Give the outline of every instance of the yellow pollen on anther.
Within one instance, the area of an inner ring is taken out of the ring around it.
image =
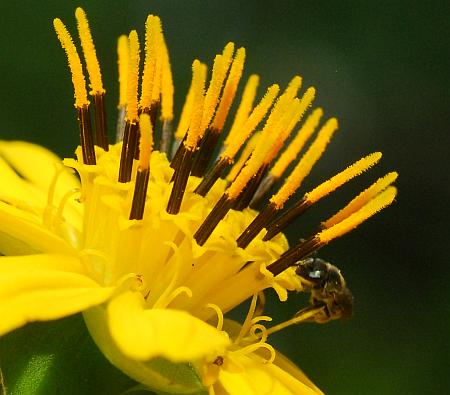
[[[89,24],[86,14],[82,8],[78,7],[75,12],[75,14],[77,21],[77,27],[85,60],[87,69],[89,76],[91,89],[90,94],[92,95],[105,93],[103,86],[100,68]]]
[[[301,84],[301,78],[297,76],[293,78],[293,79],[285,90],[279,97],[273,107],[266,122],[263,130],[268,130],[275,129],[279,123],[286,115],[289,111],[296,97],[298,90]]]
[[[291,124],[289,125],[287,133],[290,134],[292,130],[296,125],[302,118],[304,114],[312,104],[315,98],[316,90],[314,87],[309,87],[305,92],[301,98],[300,100],[300,104],[301,104],[298,109],[298,113],[293,119]]]
[[[360,209],[338,223],[320,232],[316,236],[321,243],[326,244],[332,240],[343,235],[353,229],[384,208],[393,202],[397,193],[397,188],[390,186],[368,202]]]
[[[139,117],[140,138],[139,149],[139,167],[142,169],[148,169],[150,165],[150,158],[153,146],[153,129],[149,115],[143,112]]]
[[[192,92],[193,96],[192,103],[192,113],[186,138],[184,144],[186,148],[192,151],[196,148],[198,142],[201,137],[204,130],[201,129],[201,123],[203,111],[204,96],[206,77],[206,65],[195,59],[192,66],[193,73],[192,86]]]
[[[382,155],[380,152],[375,152],[357,161],[343,171],[337,174],[320,185],[311,191],[305,194],[304,199],[309,202],[313,203],[330,193],[353,178],[359,175],[373,166],[381,159]]]
[[[306,120],[302,127],[300,129],[295,137],[285,150],[281,155],[269,173],[276,178],[280,178],[284,172],[291,162],[295,160],[297,156],[313,133],[315,129],[318,125],[321,118],[323,114],[323,110],[320,108],[316,108],[313,112]]]
[[[145,54],[144,67],[142,79],[142,87],[139,105],[143,110],[144,108],[149,109],[152,102],[155,79],[158,57],[158,50],[160,37],[162,33],[162,27],[160,18],[153,15],[148,15],[145,26],[146,31],[145,36]]]
[[[192,115],[193,107],[194,92],[193,85],[193,80],[192,78],[188,93],[186,96],[178,123],[177,129],[175,133],[175,139],[180,140],[184,137],[189,127],[190,120]]]
[[[56,33],[61,44],[66,53],[70,70],[72,75],[72,80],[74,88],[75,104],[75,108],[81,108],[90,104],[87,98],[86,82],[83,73],[81,62],[75,46],[71,37],[64,24],[60,19],[56,18],[53,22]]]
[[[138,91],[139,67],[140,55],[140,47],[137,32],[134,30],[132,30],[129,35],[129,57],[127,85],[127,97],[126,120],[133,122],[138,122],[138,103],[137,99]]]
[[[240,128],[235,130],[234,134],[230,134],[227,140],[229,144],[225,144],[225,149],[221,156],[223,158],[234,158],[234,157],[241,147],[261,121],[267,113],[269,109],[272,105],[279,91],[279,86],[276,83],[268,88],[266,93],[257,106],[255,107],[250,115]]]
[[[236,94],[237,88],[242,75],[246,55],[245,48],[239,48],[233,61],[223,92],[220,103],[217,109],[214,119],[212,123],[212,128],[218,130],[222,130],[227,116]]]
[[[298,95],[297,94],[302,85],[302,78],[299,76],[295,76],[289,83],[283,95],[284,95],[289,98],[293,98]]]
[[[117,51],[118,58],[119,92],[119,100],[118,107],[124,107],[127,102],[127,82],[128,72],[129,54],[129,50],[128,37],[125,35],[121,35],[118,40]]]
[[[229,199],[233,200],[237,198],[244,189],[253,176],[257,174],[258,170],[262,167],[265,162],[265,160],[274,148],[274,139],[276,134],[272,128],[267,126],[269,123],[270,117],[264,129],[263,129],[258,137],[255,149],[253,150],[249,159],[236,178],[229,187],[226,192]]]
[[[271,143],[273,144],[273,148],[269,151],[264,160],[264,164],[270,164],[271,162],[276,156],[283,145],[289,134],[292,129],[290,125],[297,122],[300,118],[301,104],[300,99],[295,98],[288,104],[284,113],[277,123],[273,125],[272,129],[278,133],[272,133]]]
[[[266,158],[266,163],[270,163],[277,156],[279,152],[286,140],[290,135],[293,129],[296,125],[302,118],[305,112],[311,104],[315,97],[315,88],[311,87],[310,86],[304,94],[301,99],[294,99],[294,102],[298,101],[295,110],[292,115],[289,124],[285,126],[281,132],[280,136],[275,142],[276,146],[271,155]]]
[[[391,172],[380,178],[374,183],[369,187],[363,191],[357,196],[341,210],[326,221],[321,224],[322,229],[328,228],[340,222],[358,210],[362,207],[369,201],[377,195],[384,190],[396,180],[398,176],[398,172]]]
[[[302,182],[312,169],[314,165],[321,157],[333,135],[339,126],[336,118],[330,118],[322,128],[316,138],[278,192],[270,198],[270,202],[276,205],[277,208],[282,208],[284,204],[289,198],[300,186]]]
[[[260,132],[256,132],[247,142],[243,150],[238,159],[234,164],[225,178],[228,182],[232,182],[234,180],[249,158],[252,152],[256,148],[257,141],[260,136]]]
[[[252,155],[240,172],[237,177],[230,186],[226,192],[227,195],[230,200],[233,200],[237,198],[246,186],[253,176],[257,173],[259,169],[262,165],[267,152],[266,150],[262,151],[256,148],[253,152]]]
[[[233,124],[227,137],[224,142],[224,146],[228,145],[229,137],[231,135],[235,132],[235,130],[240,128],[245,121],[247,120],[252,109],[253,105],[260,79],[258,75],[254,74],[249,77],[242,94],[241,100],[234,118]]]
[[[230,42],[225,47],[222,54],[216,55],[213,66],[211,78],[204,100],[204,110],[201,125],[201,129],[204,130],[209,126],[219,101],[219,97],[229,68],[231,63],[232,57],[234,50],[234,43]]]
[[[162,36],[161,51],[162,72],[161,83],[161,118],[164,120],[171,121],[173,118],[173,106],[174,88],[173,79],[169,55],[168,49],[165,41],[164,36]]]
[[[230,199],[236,199],[250,180],[259,170],[265,164],[267,164],[266,160],[274,155],[274,151],[278,149],[276,141],[280,138],[281,133],[289,124],[297,111],[297,108],[300,104],[298,98],[294,99],[290,98],[285,91],[284,97],[279,99],[269,115],[256,146],[245,166],[230,186],[226,193]]]
[[[153,87],[152,91],[151,104],[159,103],[161,94],[162,75],[163,63],[163,42],[164,40],[162,30],[162,25],[161,29],[157,30],[156,45],[157,45],[156,50],[156,64],[153,82]]]

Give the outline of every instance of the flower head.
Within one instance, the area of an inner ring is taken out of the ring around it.
[[[259,78],[252,74],[246,84],[232,125],[216,160],[212,161],[242,76],[246,52],[230,43],[215,57],[210,79],[205,65],[196,59],[192,65],[192,80],[172,142],[173,88],[170,60],[159,17],[149,15],[146,22],[144,66],[140,85],[140,42],[135,30],[118,41],[120,94],[116,144],[110,144],[105,112],[105,90],[87,18],[82,8],[75,10],[94,106],[95,129],[91,127],[90,105],[80,57],[68,31],[58,18],[53,24],[67,56],[72,76],[81,142],[74,159],[64,159],[64,168],[56,157],[43,148],[21,142],[0,143],[1,186],[0,191],[0,252],[8,256],[0,258],[0,335],[31,321],[56,319],[82,310],[89,332],[110,361],[139,382],[162,391],[197,391],[161,374],[155,366],[158,357],[177,363],[192,363],[210,393],[236,394],[247,386],[254,393],[309,393],[320,391],[296,368],[291,365],[266,342],[269,335],[287,326],[304,321],[324,322],[350,315],[351,294],[337,268],[307,257],[334,239],[346,233],[392,202],[397,191],[391,186],[397,175],[389,172],[322,225],[319,231],[290,248],[282,230],[313,204],[381,160],[380,152],[367,155],[310,191],[288,209],[284,208],[325,150],[338,126],[336,118],[327,119],[292,171],[259,212],[254,209],[263,202],[314,133],[324,112],[320,109],[313,110],[283,152],[284,145],[314,100],[315,90],[312,86],[299,95],[302,79],[296,75],[281,94],[278,84],[268,87],[263,97],[254,105]],[[300,311],[292,320],[266,328],[270,319],[256,305],[266,288],[273,288],[283,302],[290,292],[311,292],[311,305]],[[224,314],[251,297],[252,303],[246,320],[240,325],[224,319]],[[74,169],[80,178],[75,177],[68,168]]]

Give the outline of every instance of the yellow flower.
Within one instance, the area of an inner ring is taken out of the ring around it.
[[[230,43],[215,58],[208,86],[206,66],[196,59],[192,66],[192,80],[172,143],[173,87],[169,56],[159,18],[150,14],[146,21],[145,56],[140,97],[138,101],[140,46],[136,30],[118,41],[120,96],[116,144],[109,144],[105,112],[105,91],[86,15],[78,7],[76,17],[94,105],[95,130],[91,129],[90,106],[79,54],[63,23],[55,18],[54,27],[67,56],[72,76],[81,142],[74,159],[65,159],[63,167],[58,158],[42,147],[22,142],[0,142],[0,252],[5,256],[0,259],[0,336],[31,321],[52,320],[82,311],[91,336],[109,360],[134,379],[156,390],[187,393],[199,390],[198,384],[187,385],[161,373],[155,364],[159,357],[175,363],[192,363],[211,394],[304,394],[320,392],[305,376],[267,343],[267,336],[288,325],[307,320],[322,322],[346,316],[340,297],[345,286],[338,291],[299,272],[310,254],[353,228],[392,202],[397,192],[392,185],[396,172],[381,178],[321,226],[321,230],[290,248],[281,230],[307,208],[379,161],[381,153],[370,154],[313,189],[288,210],[281,211],[326,149],[339,124],[334,117],[326,121],[289,176],[259,213],[254,209],[295,160],[319,124],[323,111],[314,109],[280,156],[281,149],[314,100],[315,89],[310,87],[298,98],[302,79],[296,75],[280,96],[278,84],[270,86],[258,104],[254,105],[259,76],[251,75],[246,84],[231,128],[215,163],[209,166],[243,74],[246,52]],[[272,287],[283,302],[290,292],[312,292],[311,306],[292,319],[268,329],[259,322],[272,319],[255,312],[257,295]],[[251,309],[242,326],[223,321],[224,314],[251,297]],[[160,149],[153,150],[155,135]]]

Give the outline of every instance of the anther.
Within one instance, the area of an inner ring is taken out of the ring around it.
[[[89,102],[87,98],[86,84],[82,69],[80,58],[70,35],[65,26],[60,19],[54,19],[54,27],[62,47],[65,51],[72,76],[72,80],[74,88],[75,104],[77,111],[83,159],[83,163],[89,165],[95,165],[96,161],[93,140],[89,110]]]
[[[143,218],[150,172],[150,158],[153,142],[153,131],[149,115],[143,113],[140,117],[140,123],[139,123],[141,132],[140,141],[140,150],[139,166],[137,170],[135,186],[131,210],[129,218],[139,220]]]
[[[94,97],[95,119],[95,141],[97,146],[101,147],[107,152],[109,149],[106,120],[105,97],[105,92],[102,81],[100,68],[87,17],[83,9],[79,7],[76,10],[75,14],[77,21],[77,26],[83,52],[89,76],[91,88],[90,94]]]
[[[231,66],[229,74],[223,90],[222,96],[211,125],[206,131],[204,136],[192,170],[192,175],[200,177],[203,176],[215,151],[221,133],[230,108],[234,100],[237,89],[243,70],[245,58],[245,48],[239,48]]]
[[[248,245],[256,236],[274,217],[278,211],[277,207],[273,204],[270,204],[263,209],[246,229],[242,233],[237,240],[237,246],[245,249]]]
[[[290,267],[296,264],[296,262],[305,258],[322,247],[325,243],[321,242],[317,236],[314,236],[306,240],[301,241],[297,244],[284,253],[280,258],[268,266],[267,269],[275,276],[281,273]]]
[[[330,118],[322,128],[314,141],[308,149],[278,192],[269,200],[274,203],[279,207],[283,207],[284,204],[289,198],[300,186],[303,181],[310,172],[315,164],[320,158],[338,127],[338,121],[334,118]]]
[[[330,227],[341,221],[364,206],[365,204],[377,195],[384,190],[396,180],[398,176],[398,172],[390,172],[383,177],[379,178],[376,182],[362,192],[337,213],[330,218],[326,221],[322,222],[321,229],[325,229]]]
[[[225,149],[210,171],[204,178],[195,191],[205,197],[208,192],[227,167],[234,163],[234,157],[244,143],[264,117],[275,99],[279,91],[279,85],[270,86],[258,105],[254,108],[251,114],[246,120],[242,120],[242,126],[235,124],[224,142]],[[248,154],[245,159],[239,161],[239,167],[235,168],[235,172],[232,171],[233,177],[226,177],[233,180],[246,161],[254,147],[255,139],[251,144],[247,144],[244,150]],[[249,91],[257,88],[250,86]],[[257,84],[257,80],[253,79],[253,84]],[[248,95],[252,95],[251,91]],[[245,109],[240,112],[243,113]],[[248,153],[248,147],[250,150]]]
[[[224,194],[221,198],[216,204],[213,208],[202,224],[198,229],[194,235],[194,238],[201,247],[208,239],[218,224],[225,216],[233,205],[235,199],[230,199],[228,195]]]
[[[259,201],[261,201],[274,184],[280,179],[286,169],[295,159],[313,133],[319,122],[323,114],[323,110],[321,108],[317,108],[308,117],[291,142],[277,160],[266,177],[261,184],[261,186],[255,194],[254,200],[251,203],[251,207],[256,207]]]
[[[361,208],[357,211],[351,214],[340,222],[328,228],[321,231],[309,238],[301,241],[287,251],[277,260],[266,268],[276,276],[288,268],[295,265],[299,261],[305,258],[325,245],[334,239],[343,235],[354,229],[369,218],[381,210],[389,205],[394,201],[397,191],[395,187],[389,186],[368,202]]]
[[[225,169],[230,165],[231,161],[229,158],[219,158],[212,168],[208,171],[194,191],[196,193],[202,196],[206,196],[206,195],[215,183],[222,175]]]
[[[248,207],[253,198],[255,193],[258,189],[262,180],[263,180],[267,172],[269,164],[263,163],[261,167],[260,167],[255,175],[251,178],[246,187],[239,196],[236,202],[233,206],[233,210],[241,211]]]
[[[77,108],[78,119],[83,159],[83,163],[89,165],[96,165],[96,159],[94,145],[92,136],[91,121],[89,109],[88,105],[81,107]]]
[[[121,35],[118,40],[117,48],[118,62],[118,69],[119,91],[118,114],[116,129],[116,142],[122,141],[124,136],[125,118],[126,114],[127,94],[127,87],[129,56],[129,50],[128,37],[125,35]]]
[[[204,89],[206,77],[206,66],[195,60],[192,67],[193,71],[193,80],[192,84],[193,88],[193,109],[191,115],[189,128],[184,141],[180,146],[172,162],[172,167],[174,168],[173,185],[166,211],[170,214],[176,214],[179,212],[187,183],[191,171],[194,154],[197,148],[198,143],[202,136],[201,123],[203,111],[204,93]]]
[[[137,99],[137,90],[139,74],[139,42],[137,32],[133,30],[129,35],[129,57],[127,79],[127,96],[126,119],[120,164],[118,181],[123,183],[131,181],[132,164],[138,150],[139,132],[138,110]]]
[[[269,240],[284,229],[302,214],[311,206],[318,201],[343,185],[355,177],[361,174],[376,164],[381,159],[382,153],[376,152],[361,159],[349,166],[344,170],[318,186],[311,191],[305,194],[302,199],[286,211],[278,218],[267,226],[267,233],[263,240]]]
[[[160,152],[170,153],[169,152],[171,142],[172,132],[173,110],[173,102],[174,90],[173,79],[168,51],[164,36],[162,36],[161,54],[162,60],[161,90],[161,110],[162,130],[160,142]]]

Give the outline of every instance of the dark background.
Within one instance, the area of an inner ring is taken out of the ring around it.
[[[77,140],[72,88],[65,58],[53,31],[52,18],[61,17],[73,33],[75,28],[74,9],[81,4],[89,16],[109,95],[110,125],[114,121],[117,93],[116,72],[116,37],[136,27],[143,38],[143,26],[147,13],[157,13],[163,21],[173,66],[178,109],[187,90],[192,60],[197,57],[208,64],[229,40],[247,48],[246,74],[259,73],[263,87],[275,82],[286,84],[296,72],[304,76],[304,86],[313,85],[319,90],[316,105],[323,106],[327,116],[336,115],[340,121],[340,129],[326,154],[312,174],[306,187],[312,186],[367,153],[377,150],[384,152],[382,163],[375,169],[324,201],[288,233],[292,241],[305,234],[378,176],[395,169],[400,173],[397,202],[360,228],[322,250],[319,255],[341,267],[355,296],[355,316],[350,322],[292,327],[273,337],[273,342],[299,365],[327,394],[421,394],[444,393],[449,383],[449,278],[448,209],[449,189],[448,164],[449,128],[450,9],[448,1],[265,1],[105,1],[1,1],[0,70],[0,138],[29,140],[46,146],[63,156],[71,155]],[[276,316],[286,318],[301,306],[302,299],[294,297]]]

